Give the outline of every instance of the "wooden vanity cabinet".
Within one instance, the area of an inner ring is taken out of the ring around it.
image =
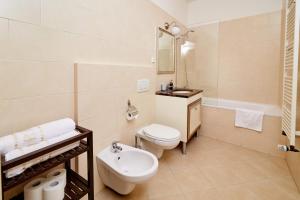
[[[186,153],[186,148],[187,142],[191,139],[194,134],[197,134],[201,126],[201,106],[202,92],[186,98],[174,96],[160,95],[156,95],[156,122],[160,124],[172,127],[178,129],[181,133],[181,137],[182,147],[183,153]]]
[[[193,135],[198,131],[201,125],[201,99],[198,100],[188,105],[187,122],[188,123],[187,130],[187,140],[190,140]]]

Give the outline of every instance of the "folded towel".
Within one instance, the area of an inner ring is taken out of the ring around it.
[[[39,126],[31,128],[27,130],[19,132],[9,135],[2,137],[0,137],[0,153],[5,154],[15,149],[22,148],[36,144],[41,142],[42,141],[48,140],[64,134],[72,131],[75,130],[75,123],[72,119],[68,118],[67,118],[59,120],[43,124]]]
[[[5,154],[5,160],[8,161],[24,155],[43,148],[59,142],[75,136],[79,134],[76,130],[70,132],[57,137],[49,140],[40,142],[41,143],[36,144],[26,147],[24,147],[20,149],[16,149]],[[7,170],[6,175],[7,179],[18,175],[22,173],[28,168],[29,168],[34,165],[47,160],[50,158],[54,157],[78,146],[80,142],[76,142],[74,143],[45,155],[42,156],[25,163],[21,165],[8,170]]]
[[[5,160],[8,161],[19,157],[32,152],[38,150],[47,146],[49,144],[45,141],[43,141],[43,142],[19,149],[16,149],[5,154]],[[6,177],[9,178],[18,175],[22,173],[28,168],[36,164],[46,160],[49,158],[49,155],[45,155],[38,158],[32,160],[21,165],[8,170],[6,173]]]
[[[240,108],[236,109],[235,124],[235,126],[243,128],[245,128],[261,132],[262,131],[263,119],[264,113],[260,111],[256,111],[244,109],[238,109]]]

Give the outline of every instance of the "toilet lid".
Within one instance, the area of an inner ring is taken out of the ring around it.
[[[180,136],[180,132],[177,130],[173,128],[166,126],[158,124],[151,124],[143,129],[144,134],[149,137],[155,139],[163,141],[170,141],[178,139]]]

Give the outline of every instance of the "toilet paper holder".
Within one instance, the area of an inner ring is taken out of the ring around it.
[[[131,121],[132,120],[137,119],[139,115],[139,113],[137,109],[134,105],[132,105],[130,100],[128,100],[127,105],[128,103],[127,113],[126,111],[126,116],[127,120]]]

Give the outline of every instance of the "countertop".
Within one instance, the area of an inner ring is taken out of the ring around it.
[[[203,90],[191,89],[175,88],[174,90],[158,91],[157,90],[156,95],[171,96],[175,97],[188,98],[195,95],[200,93],[204,91]],[[183,90],[187,90],[192,92],[184,94],[177,94],[172,92],[176,91],[180,91]]]

